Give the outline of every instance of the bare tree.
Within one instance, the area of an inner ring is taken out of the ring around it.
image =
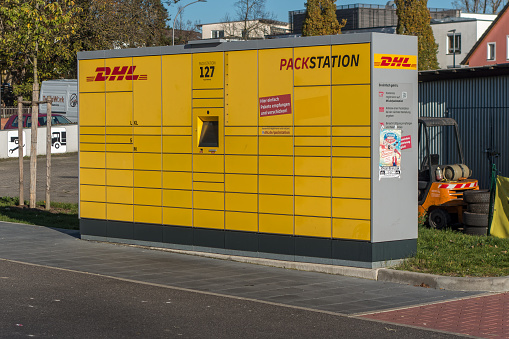
[[[279,23],[275,20],[275,16],[273,13],[266,11],[265,6],[266,0],[238,0],[234,5],[236,11],[236,15],[232,20],[231,14],[226,14],[223,21],[224,38],[240,38],[243,40],[247,40],[262,37],[266,35],[271,34],[271,30],[270,26]]]
[[[457,0],[452,3],[457,8],[469,13],[497,14],[507,2],[507,0]]]

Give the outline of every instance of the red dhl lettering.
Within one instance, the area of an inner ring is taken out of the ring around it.
[[[87,77],[87,82],[91,82],[116,81],[129,80],[127,81],[136,80],[147,80],[149,76],[145,75],[135,75],[134,72],[137,66],[116,66],[112,68],[110,67],[97,67],[95,71],[97,73],[95,76],[91,76]]]
[[[390,56],[382,55],[377,58],[375,55],[375,61],[374,63],[375,67],[384,67],[405,68],[416,68],[417,65],[410,62],[410,57],[402,56]]]

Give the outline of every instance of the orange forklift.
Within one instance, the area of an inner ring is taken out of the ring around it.
[[[474,179],[469,179],[472,171],[465,165],[457,122],[451,118],[420,117],[418,121],[418,133],[419,153],[421,161],[418,171],[418,188],[419,218],[429,215],[427,221],[430,227],[441,229],[452,223],[463,223],[463,212],[467,206],[463,199],[463,193],[467,190],[479,190],[478,181]]]

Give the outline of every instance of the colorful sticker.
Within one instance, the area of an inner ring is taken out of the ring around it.
[[[381,129],[380,136],[380,150],[379,173],[379,179],[386,178],[400,178],[401,170],[401,130],[391,129]]]

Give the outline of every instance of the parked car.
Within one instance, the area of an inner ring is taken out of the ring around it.
[[[63,116],[59,114],[52,114],[52,125],[73,124],[70,120]],[[18,115],[12,115],[5,124],[4,129],[18,129]],[[23,128],[31,128],[31,114],[23,114]],[[46,126],[47,122],[47,114],[39,114],[38,121],[38,126]]]

